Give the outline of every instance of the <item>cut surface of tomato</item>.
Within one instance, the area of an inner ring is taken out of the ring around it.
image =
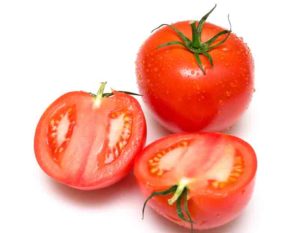
[[[179,134],[171,135],[161,139],[146,147],[139,157],[136,159],[134,172],[138,182],[145,194],[149,195],[155,192],[161,192],[175,186],[175,191],[168,196],[158,195],[151,200],[150,205],[161,214],[172,221],[189,228],[190,224],[178,217],[178,209],[173,205],[180,197],[185,189],[187,192],[187,199],[191,217],[194,223],[194,227],[198,229],[208,229],[222,225],[234,219],[248,203],[252,193],[257,164],[255,153],[250,145],[238,138],[228,135],[216,133],[203,133],[199,134]]]
[[[86,92],[71,92],[62,96],[49,106],[39,121],[36,131],[34,143],[35,152],[38,163],[47,174],[51,177],[62,183],[72,187],[85,190],[101,188],[117,182],[129,172],[135,156],[144,146],[146,135],[146,127],[144,115],[138,102],[132,97],[126,94],[119,92],[114,92],[108,97],[98,98]]]

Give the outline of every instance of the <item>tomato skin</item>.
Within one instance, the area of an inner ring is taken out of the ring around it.
[[[136,159],[135,162],[134,173],[141,190],[146,197],[155,192],[164,190],[177,183],[165,185],[168,183],[163,182],[164,176],[160,177],[156,180],[152,178],[150,173],[143,170],[145,170],[143,165],[148,154],[155,153],[159,145],[163,148],[171,141],[175,141],[181,137],[185,137],[194,138],[200,135],[207,137],[217,136],[218,137],[224,137],[244,148],[244,152],[248,153],[247,158],[248,162],[247,178],[242,181],[236,189],[227,189],[214,192],[200,190],[190,189],[189,199],[188,203],[190,212],[194,223],[194,228],[200,230],[215,228],[228,223],[238,217],[249,202],[253,193],[255,181],[255,176],[257,168],[257,162],[254,150],[253,150],[249,144],[236,137],[228,135],[216,133],[189,134],[183,133],[181,134],[175,134],[160,139],[146,147]],[[170,195],[166,196],[158,196],[153,198],[148,204],[159,214],[173,222],[190,229],[190,224],[181,220],[177,215],[175,204],[171,206],[168,204],[168,200],[173,196]],[[162,182],[158,182],[160,178]]]
[[[170,41],[179,41],[178,36],[169,27],[164,27],[151,35],[141,47],[137,57],[136,66],[137,82],[144,101],[152,111],[155,117],[163,126],[172,131],[177,132],[183,131],[188,132],[209,131],[221,131],[230,127],[238,120],[247,107],[250,102],[254,87],[254,69],[253,60],[248,47],[244,44],[242,40],[232,33],[226,42],[222,45],[214,49],[210,53],[214,62],[213,68],[204,56],[200,55],[207,75],[203,74],[195,60],[194,55],[182,46],[178,45],[174,45],[162,48],[156,48],[160,45]],[[223,29],[210,23],[205,23],[202,35],[202,41],[208,40]],[[191,30],[189,21],[184,21],[173,25],[183,32],[189,38],[191,38]]]
[[[146,138],[146,125],[144,116],[141,108],[137,100],[130,96],[119,92],[114,92],[113,96],[103,99],[100,108],[94,108],[94,97],[88,93],[81,91],[77,91],[67,93],[55,100],[46,110],[41,117],[36,129],[34,141],[34,148],[37,161],[44,172],[56,181],[71,187],[82,190],[93,190],[109,186],[119,181],[127,175],[132,169],[134,158],[143,148]],[[133,116],[132,134],[127,145],[120,156],[113,162],[102,167],[98,170],[96,169],[98,161],[96,157],[95,151],[102,153],[106,148],[106,130],[109,124],[107,119],[110,111],[117,111],[127,109]],[[55,114],[65,107],[75,106],[77,119],[70,142],[62,156],[60,163],[53,162],[53,155],[47,139],[49,123]],[[69,158],[65,158],[68,151]],[[72,158],[72,153],[75,154]]]

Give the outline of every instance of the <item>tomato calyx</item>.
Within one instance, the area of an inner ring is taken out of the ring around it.
[[[165,196],[173,194],[173,196],[168,200],[168,204],[171,206],[176,203],[176,209],[178,217],[182,220],[191,224],[191,232],[193,233],[193,223],[190,212],[188,208],[188,188],[189,180],[185,178],[183,178],[179,183],[178,185],[175,185],[165,190],[153,192],[146,200],[144,203],[142,211],[142,219],[144,219],[144,215],[146,207],[149,201],[153,198],[157,196]]]
[[[97,92],[97,94],[90,93],[95,99],[94,105],[96,108],[100,106],[101,104],[102,99],[105,98],[109,97],[114,95],[114,92],[124,93],[125,94],[139,96],[143,96],[137,93],[126,91],[122,91],[120,90],[116,91],[112,89],[112,91],[107,93],[104,93],[104,92],[107,82],[101,82],[100,86]]]
[[[203,66],[202,62],[200,58],[200,54],[205,56],[208,60],[212,68],[214,65],[212,57],[209,53],[210,51],[223,44],[224,44],[229,37],[232,31],[231,27],[231,23],[228,15],[228,18],[230,29],[221,31],[211,38],[205,42],[202,42],[201,37],[202,32],[204,24],[211,13],[213,12],[217,5],[215,5],[210,11],[199,20],[198,25],[196,21],[192,21],[191,23],[192,37],[192,41],[186,36],[178,29],[172,25],[168,24],[162,24],[158,27],[151,31],[152,32],[164,26],[171,28],[178,36],[182,41],[173,41],[167,42],[158,46],[158,48],[162,48],[168,46],[176,45],[180,45],[184,47],[189,51],[193,53],[197,63],[199,67],[202,71],[205,76],[206,72]],[[223,34],[227,36],[219,41],[217,41]]]

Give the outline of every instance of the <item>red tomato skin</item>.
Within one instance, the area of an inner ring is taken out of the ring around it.
[[[251,172],[249,177],[239,189],[233,190],[228,190],[228,192],[218,193],[211,192],[209,193],[193,194],[189,200],[189,208],[194,224],[194,228],[200,230],[205,230],[219,227],[232,221],[240,215],[251,199],[254,189],[255,181],[255,177],[257,169],[257,162],[255,152],[249,144],[238,138],[233,136],[220,133],[199,133],[199,135],[223,136],[231,138],[243,146],[251,153],[251,157],[253,158]],[[157,182],[146,180],[145,177],[138,168],[138,164],[141,163],[141,158],[146,151],[151,151],[151,147],[153,147],[157,144],[169,139],[183,136],[188,134],[184,133],[178,133],[162,138],[147,146],[135,159],[134,174],[141,190],[145,197],[149,197],[154,192],[168,189],[169,187],[159,185]],[[176,208],[175,204],[171,206],[168,204],[168,200],[173,196],[158,196],[149,201],[149,205],[159,214],[171,221],[183,227],[190,228],[190,224],[183,221],[177,216]],[[196,134],[190,134],[191,135],[198,135]]]
[[[79,176],[73,177],[69,177],[64,175],[60,167],[49,163],[49,159],[46,159],[44,155],[46,154],[50,155],[49,149],[45,147],[47,143],[45,138],[46,134],[45,126],[48,125],[52,114],[63,105],[78,103],[82,99],[90,101],[92,104],[92,96],[88,93],[81,91],[73,91],[75,92],[70,92],[63,95],[54,101],[46,110],[41,117],[37,126],[34,139],[34,150],[36,159],[39,165],[46,174],[55,181],[73,188],[81,190],[94,190],[107,187],[118,182],[119,181],[129,174],[132,169],[134,162],[134,158],[144,147],[146,140],[147,131],[145,119],[140,105],[136,99],[128,95],[116,91],[111,98],[125,98],[136,110],[139,118],[138,127],[138,139],[133,141],[131,150],[127,151],[128,157],[124,163],[118,163],[118,166],[115,170],[113,166],[109,168],[115,171],[110,174],[105,174],[98,180],[89,181],[81,177],[84,173],[84,165],[78,171]],[[88,132],[90,130],[97,126],[90,124],[85,126]],[[82,156],[87,160],[89,155],[86,154]],[[102,101],[106,104],[110,101],[106,100]]]
[[[164,27],[151,35],[141,47],[137,57],[136,66],[137,82],[141,93],[146,104],[152,111],[155,117],[163,126],[172,131],[176,132],[221,131],[229,128],[239,119],[241,115],[247,108],[251,99],[254,87],[254,69],[253,60],[249,49],[243,41],[232,33],[224,44],[214,49],[210,53],[215,64],[212,68],[206,58],[201,55],[201,59],[207,74],[203,74],[196,62],[193,54],[183,47],[179,45],[174,45],[158,49],[157,47],[162,44],[171,41],[179,41],[178,37],[169,27]],[[206,41],[223,29],[210,23],[205,23],[202,35],[202,41]],[[173,24],[191,39],[191,33],[190,24],[188,21]]]

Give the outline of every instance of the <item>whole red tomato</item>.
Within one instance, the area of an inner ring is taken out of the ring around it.
[[[170,25],[164,25],[147,39],[139,51],[136,64],[137,82],[144,100],[159,121],[167,128],[172,131],[188,131],[193,132],[202,130],[209,131],[220,131],[228,128],[234,124],[245,110],[250,102],[254,87],[254,70],[252,56],[246,44],[229,30],[225,30],[215,25],[204,22],[214,8],[198,22],[183,21]]]
[[[217,133],[198,133],[190,134],[185,133],[172,135],[162,138],[146,147],[143,152],[139,154],[135,162],[134,173],[141,188],[144,193],[148,198],[144,206],[144,212],[148,200],[151,207],[161,215],[169,220],[185,227],[191,227],[197,229],[208,229],[220,226],[229,222],[237,217],[246,206],[252,194],[257,166],[257,161],[255,153],[251,146],[242,140],[233,136]]]

